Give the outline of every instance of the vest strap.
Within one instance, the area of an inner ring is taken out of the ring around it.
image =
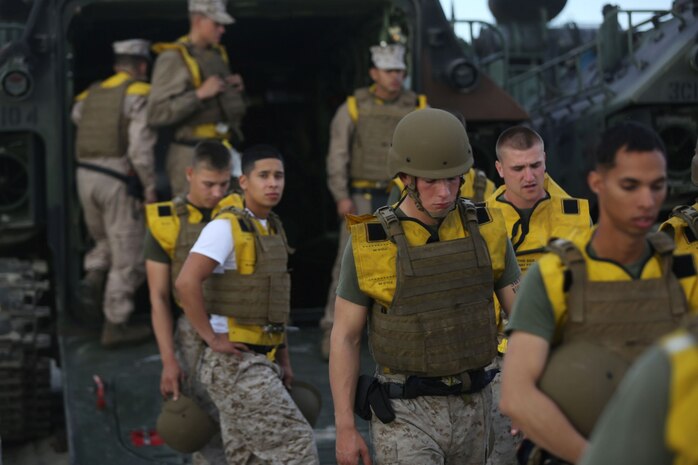
[[[680,206],[676,206],[672,211],[670,217],[678,217],[684,220],[691,231],[693,233],[694,237],[698,237],[698,212],[691,206],[684,205]]]
[[[415,275],[412,265],[409,249],[404,231],[397,216],[394,211],[390,206],[383,206],[378,209],[375,214],[381,223],[388,236],[388,239],[396,243],[398,250],[398,254],[405,259],[400,260],[404,275],[411,276]]]
[[[486,248],[486,243],[482,237],[480,231],[477,213],[477,209],[474,203],[466,199],[461,198],[458,207],[463,225],[473,239],[475,244],[475,251],[478,268],[490,263],[489,258],[489,254]]]
[[[485,173],[481,170],[474,169],[475,173],[473,184],[473,188],[474,192],[473,200],[477,202],[481,202],[485,200],[485,193],[487,186],[487,178]]]
[[[568,312],[572,322],[581,323],[584,321],[585,290],[587,282],[587,276],[586,263],[582,254],[575,244],[568,240],[560,239],[554,239],[547,246],[548,250],[559,256],[563,263],[571,272],[573,285],[570,287],[568,300],[569,304]]]
[[[673,315],[682,315],[685,311],[685,297],[678,280],[673,272],[673,254],[675,246],[672,238],[661,232],[649,233],[647,238],[653,248],[661,257],[662,274],[667,283],[669,290],[669,297],[671,300],[671,310]]]

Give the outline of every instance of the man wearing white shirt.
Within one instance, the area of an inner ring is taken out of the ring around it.
[[[255,146],[243,152],[240,185],[244,193],[245,209],[227,208],[205,227],[185,263],[175,285],[187,318],[208,346],[202,354],[198,375],[220,412],[221,431],[227,459],[230,464],[251,463],[315,464],[319,462],[311,428],[294,403],[287,390],[293,379],[285,331],[290,309],[290,279],[287,269],[288,246],[280,220],[271,210],[281,200],[284,184],[284,170],[282,155],[271,146]]]

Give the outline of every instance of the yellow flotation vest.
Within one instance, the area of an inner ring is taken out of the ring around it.
[[[135,81],[129,73],[119,72],[104,81],[94,84],[75,98],[75,102],[83,102],[82,115],[77,131],[76,142],[76,155],[79,160],[87,160],[97,157],[103,157],[120,158],[126,155],[128,144],[128,119],[123,115],[124,98],[128,95],[148,95],[150,88],[149,84],[143,82]]]
[[[350,175],[353,181],[386,182],[389,177],[387,170],[387,157],[391,142],[394,129],[402,118],[414,110],[426,107],[426,97],[405,89],[394,102],[386,102],[376,97],[373,88],[358,88],[353,95],[347,98],[347,108],[355,127],[352,139],[350,169]]]
[[[259,221],[248,212],[234,207],[229,207],[222,210],[216,219],[226,219],[230,221],[232,235],[235,246],[236,270],[227,270],[223,273],[211,275],[204,283],[204,295],[207,312],[228,317],[230,341],[265,346],[277,346],[284,342],[285,328],[290,312],[290,277],[287,267],[288,254],[290,250],[280,219],[272,212],[268,218],[268,228],[264,228]]]
[[[439,227],[439,241],[430,242],[431,233],[418,222],[398,219],[391,207],[381,207],[375,216],[349,217],[353,252],[360,290],[377,302],[369,314],[369,341],[372,353],[378,365],[393,372],[423,376],[448,376],[483,367],[491,362],[496,352],[496,329],[492,305],[493,283],[504,268],[504,249],[491,245],[505,243],[501,217],[483,207],[478,207],[463,198],[454,210],[448,214]]]
[[[640,279],[633,279],[623,267],[608,260],[591,258],[586,250],[591,238],[591,231],[585,235],[576,237],[573,241],[559,240],[550,243],[551,252],[539,258],[539,266],[546,293],[553,309],[557,330],[554,344],[582,340],[591,340],[631,362],[644,350],[659,338],[677,327],[682,317],[695,307],[695,302],[687,303],[686,295],[692,296],[695,283],[696,271],[692,255],[673,254],[673,243],[662,233],[649,234],[648,238],[654,253],[643,267]]]
[[[232,129],[241,136],[239,125],[241,119],[245,112],[245,104],[240,93],[231,91],[227,88],[214,98],[207,99],[201,102],[201,108],[191,115],[186,121],[186,126],[191,126],[190,137],[197,140],[213,138],[223,140],[230,139]],[[199,62],[190,52],[191,41],[186,35],[171,43],[157,43],[152,46],[152,50],[157,54],[170,50],[177,50],[190,74],[193,87],[198,89],[207,77],[214,75],[225,76],[229,74],[229,59],[226,49],[221,45],[212,45],[211,47],[221,59]],[[227,127],[226,122],[231,123],[233,127]]]
[[[698,203],[695,203],[691,206],[678,206],[673,209],[669,219],[660,225],[659,230],[669,234],[674,240],[677,251],[684,252],[694,252],[698,251]]]
[[[675,457],[674,465],[698,465],[698,358],[698,320],[694,318],[686,329],[682,329],[663,339],[662,348],[668,353],[671,366],[671,374],[669,400],[669,409],[666,424],[666,432],[665,436],[668,449],[673,452]]]

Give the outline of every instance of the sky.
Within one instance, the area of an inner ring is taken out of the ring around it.
[[[622,9],[670,9],[672,0],[568,0],[566,5],[560,14],[553,21],[553,25],[561,25],[573,21],[582,26],[598,25],[602,19],[601,11],[604,4],[610,3],[617,5]],[[495,22],[489,10],[486,0],[440,0],[447,17],[450,19],[451,5],[454,4],[457,19],[476,19],[491,22]],[[522,2],[527,0],[518,0]]]

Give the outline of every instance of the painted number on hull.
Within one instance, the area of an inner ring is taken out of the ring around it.
[[[677,102],[694,101],[698,100],[698,81],[674,81],[668,83],[668,89],[669,91],[668,100]]]
[[[38,108],[33,105],[24,107],[13,105],[2,105],[0,108],[0,128],[8,128],[24,126],[36,126],[38,119]]]

